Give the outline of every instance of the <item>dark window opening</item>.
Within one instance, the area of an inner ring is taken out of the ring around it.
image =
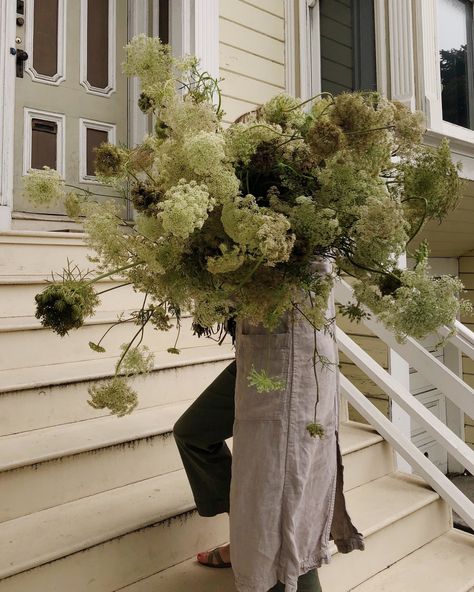
[[[375,25],[373,1],[369,0],[320,0],[320,7],[321,81],[323,92],[330,92],[336,94],[358,90],[377,90],[376,73]]]
[[[52,169],[57,169],[57,138],[58,128],[57,123],[50,121],[38,119],[32,119],[31,128],[32,147],[31,152],[31,168],[36,169],[40,169],[46,166]]]
[[[86,175],[91,177],[95,176],[96,160],[95,148],[96,148],[101,144],[108,141],[108,131],[100,130],[92,128],[87,128],[86,132],[87,136],[86,141]]]
[[[459,0],[438,0],[438,36],[439,40],[443,119],[448,122],[468,128],[474,129],[474,74],[473,43],[474,39],[473,24],[473,7],[471,1]]]
[[[109,83],[109,0],[88,0],[87,25],[87,80],[91,86],[100,89],[104,89],[108,87]]]
[[[33,66],[37,73],[46,76],[54,76],[58,70],[58,0],[35,0],[34,7],[33,55]]]
[[[159,0],[158,29],[158,33],[160,40],[164,43],[168,44],[170,40],[169,31],[170,28],[169,23],[170,15],[169,4],[170,4],[169,0]]]

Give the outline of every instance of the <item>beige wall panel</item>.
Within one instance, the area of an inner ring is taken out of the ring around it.
[[[247,4],[261,9],[273,15],[283,18],[284,16],[284,0],[242,0]]]
[[[459,268],[460,274],[466,273],[470,273],[474,274],[474,256],[462,256],[459,260]]]
[[[221,17],[220,22],[220,40],[225,43],[262,57],[284,65],[285,56],[284,51],[285,51],[283,41],[272,38],[265,34],[249,29],[242,25]]]
[[[233,22],[240,24],[249,29],[263,33],[278,40],[284,41],[284,22],[283,18],[272,15],[254,6],[240,0],[225,0],[220,3],[220,16]]]
[[[227,125],[231,123],[240,116],[256,108],[258,105],[256,104],[228,97],[224,97],[223,102],[225,113],[223,120],[224,124]]]
[[[220,47],[220,65],[221,69],[238,74],[257,79],[263,82],[284,87],[285,83],[285,70],[283,65],[265,58],[260,57],[246,51],[238,49],[221,42]]]
[[[235,99],[239,99],[253,103],[260,104],[264,103],[275,95],[284,91],[284,88],[261,82],[255,79],[232,73],[221,67],[220,74],[223,79],[221,82],[221,88],[224,95]]]

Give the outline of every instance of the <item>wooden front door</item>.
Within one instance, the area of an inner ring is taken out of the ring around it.
[[[38,217],[51,220],[63,214],[63,207],[36,207],[27,202],[22,195],[23,177],[30,168],[41,168],[46,165],[59,171],[68,184],[91,188],[98,193],[109,194],[109,190],[96,182],[94,176],[94,147],[103,142],[127,143],[128,117],[127,81],[121,69],[128,32],[128,0],[26,0],[17,2],[17,49],[22,49],[29,55],[16,77],[13,218]]]

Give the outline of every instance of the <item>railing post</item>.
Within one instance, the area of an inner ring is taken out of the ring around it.
[[[465,440],[464,412],[446,396],[446,424],[463,442]],[[460,351],[454,344],[448,343],[444,346],[443,358],[444,364],[454,373],[462,378],[463,377],[462,362],[462,356]],[[447,458],[447,469],[448,473],[463,473],[464,469],[463,465],[456,459],[448,453]]]
[[[389,373],[402,385],[410,392],[409,368],[410,367],[408,362],[396,352],[393,349],[389,349],[388,361]],[[391,420],[395,427],[407,437],[411,442],[411,416],[405,411],[394,401],[390,398],[390,407],[389,411]],[[398,452],[394,452],[395,456],[395,466],[396,470],[408,473],[412,473],[412,467]]]

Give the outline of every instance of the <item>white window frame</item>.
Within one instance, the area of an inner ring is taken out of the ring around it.
[[[108,78],[109,82],[106,88],[102,89],[92,86],[87,79],[87,61],[88,47],[87,42],[88,0],[81,0],[81,14],[80,37],[80,83],[85,88],[88,93],[104,97],[108,97],[116,91],[116,70],[117,66],[116,61],[116,0],[109,0],[109,27],[108,50]]]
[[[47,76],[39,73],[33,68],[34,44],[34,0],[26,0],[25,4],[26,18],[25,26],[26,28],[25,48],[28,56],[25,66],[25,70],[34,82],[57,86],[66,80],[66,32],[67,24],[66,20],[67,10],[67,0],[59,0],[58,5],[58,20],[57,43],[58,50],[57,59],[57,70],[56,74],[52,76]]]
[[[445,121],[442,116],[441,79],[439,60],[437,0],[415,0],[416,47],[421,58],[418,62],[417,76],[419,81],[418,89],[419,95],[419,107],[424,111],[427,118],[427,125],[429,130],[434,132],[433,137],[438,135],[447,136],[463,144],[474,145],[474,130]]]
[[[27,175],[31,168],[32,132],[32,119],[40,119],[52,122],[57,124],[57,134],[56,138],[57,146],[57,162],[56,171],[60,174],[61,178],[65,179],[65,128],[66,116],[62,114],[25,107],[24,110],[23,150],[23,175]]]
[[[108,142],[112,144],[116,144],[116,126],[117,125],[83,118],[79,118],[79,181],[80,183],[104,185],[98,181],[95,175],[87,175],[87,130],[91,129],[108,132]]]
[[[299,85],[295,84],[302,100],[306,100],[321,92],[320,27],[320,0],[298,0],[299,58]],[[373,0],[374,4],[375,20],[376,64],[377,85],[378,91],[385,95],[388,95],[388,79],[387,74],[388,66],[386,24],[386,5],[384,0]],[[290,64],[290,70],[287,74],[287,85],[291,90],[291,85],[296,73],[291,71],[294,66]],[[396,0],[396,2],[408,2],[411,0]],[[389,6],[394,3],[389,2]]]

